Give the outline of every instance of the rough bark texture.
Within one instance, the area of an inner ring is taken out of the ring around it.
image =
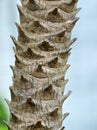
[[[5,122],[8,126],[8,130],[62,130],[62,123],[68,114],[69,113],[62,114],[62,107],[64,100],[71,94],[71,90],[64,96],[64,89],[67,82],[64,78],[66,72],[70,65],[67,64],[68,56],[69,58],[71,47],[70,49],[71,44],[75,42],[76,38],[71,41],[71,32],[78,18],[75,17],[78,11],[80,11],[76,7],[77,0],[21,0],[22,6],[18,6],[20,17],[20,24],[16,24],[18,31],[18,37],[17,41],[12,35],[11,37],[15,45],[14,49],[15,53],[15,66],[11,67],[13,71],[13,84],[10,88],[11,96],[12,101],[10,103],[7,99],[7,103],[9,104],[11,113],[11,119],[9,123]]]

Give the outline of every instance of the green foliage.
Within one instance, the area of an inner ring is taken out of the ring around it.
[[[2,122],[0,122],[0,130],[8,130],[7,126]]]
[[[3,120],[8,121],[9,121],[9,110],[7,105],[5,101],[3,101],[5,100],[0,97],[0,130],[8,130],[7,126],[3,123]]]

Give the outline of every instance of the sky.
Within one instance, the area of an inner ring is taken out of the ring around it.
[[[90,1],[88,0],[79,0],[78,5],[79,8],[82,8],[80,12],[76,15],[81,18],[80,19],[77,23],[73,30],[72,34],[72,38],[77,37],[78,39],[74,45],[72,45],[72,49],[70,57],[68,62],[71,66],[67,72],[66,76],[69,80],[64,93],[66,93],[69,89],[72,90],[72,94],[65,102],[63,106],[63,113],[65,112],[69,112],[70,114],[66,120],[62,124],[66,126],[66,130],[96,130],[97,128],[97,78],[96,80],[97,74],[97,22],[97,14],[96,16],[97,8],[97,1],[95,0]],[[9,86],[13,85],[12,84],[12,72],[9,66],[10,65],[14,65],[14,53],[12,49],[13,44],[10,38],[10,34],[11,35],[17,36],[17,30],[14,23],[19,21],[19,18],[17,9],[16,4],[21,2],[18,1],[20,0],[1,0],[0,5],[0,95],[4,97],[5,98],[10,98]]]

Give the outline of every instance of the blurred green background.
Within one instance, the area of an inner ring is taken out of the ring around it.
[[[8,130],[7,126],[5,125],[3,121],[9,121],[10,115],[9,109],[7,104],[4,99],[0,96],[0,130]]]

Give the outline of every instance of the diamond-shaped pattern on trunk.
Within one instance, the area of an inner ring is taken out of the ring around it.
[[[20,17],[20,25],[16,23],[18,31],[18,37],[17,41],[12,35],[11,37],[15,45],[14,49],[15,55],[15,66],[11,67],[13,72],[13,84],[10,88],[12,101],[10,102],[6,100],[10,107],[11,115],[11,119],[9,123],[5,122],[8,126],[8,130],[63,130],[62,123],[65,118],[69,115],[68,113],[62,114],[62,107],[63,103],[68,97],[72,93],[69,90],[64,96],[64,89],[66,84],[68,80],[65,79],[64,76],[66,72],[70,65],[67,64],[68,56],[69,58],[71,47],[70,49],[71,44],[75,42],[76,38],[71,41],[71,32],[74,26],[78,19],[75,17],[79,9],[76,8],[77,0],[21,0],[22,6],[18,6]]]

